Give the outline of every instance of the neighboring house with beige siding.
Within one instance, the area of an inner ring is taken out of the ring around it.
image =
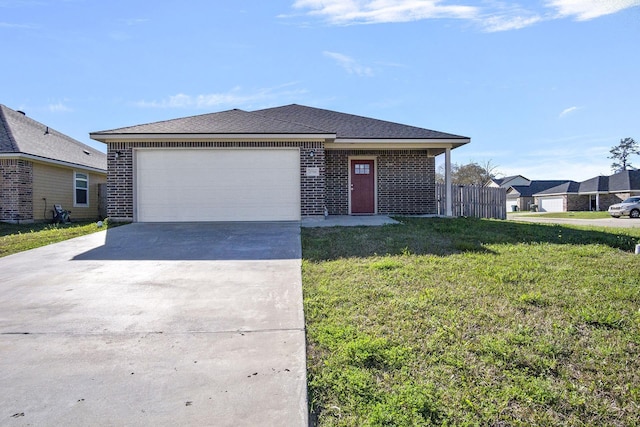
[[[71,211],[71,216],[74,220],[85,219],[95,219],[104,217],[105,206],[101,206],[100,188],[105,188],[107,169],[107,161],[106,154],[52,129],[28,117],[22,112],[13,110],[0,103],[0,222],[27,222],[52,220],[53,216],[52,210],[54,205],[60,205],[65,209]]]

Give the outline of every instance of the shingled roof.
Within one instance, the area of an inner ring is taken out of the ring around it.
[[[294,104],[285,106],[258,110],[254,112],[268,117],[289,121],[327,130],[336,133],[337,138],[344,139],[469,139],[466,137],[407,125],[328,110]]]
[[[0,104],[0,157],[8,157],[25,155],[33,159],[39,159],[46,162],[64,163],[73,166],[80,166],[107,172],[107,159],[106,154],[78,141],[28,117],[23,113]]]
[[[470,138],[412,126],[306,106],[294,104],[285,106],[265,109],[250,112],[237,109],[122,128],[90,133],[93,139],[104,141],[114,136],[125,135],[133,136],[174,134],[193,135],[231,135],[235,134],[246,135],[313,135],[336,140],[445,140],[460,145],[468,143]]]
[[[612,192],[640,191],[640,170],[626,170],[608,177],[609,179],[609,191]]]
[[[523,185],[511,186],[512,189],[519,193],[520,197],[532,197],[533,195],[569,182],[568,180],[532,180],[529,186]]]
[[[598,176],[587,180],[580,183],[579,193],[605,193],[609,192],[609,185],[610,177],[604,176]]]
[[[566,181],[561,184],[540,192],[533,194],[536,196],[557,195],[561,194],[574,193],[578,193],[580,187],[580,183],[573,181]]]
[[[269,117],[237,109],[169,120],[91,133],[92,137],[100,135],[143,134],[276,134],[333,134],[325,130],[313,128],[309,126]]]
[[[615,193],[620,192],[640,191],[640,170],[626,170],[610,176],[598,176],[579,183],[574,181],[568,181],[564,184],[542,191],[535,193],[536,196],[564,194],[570,193],[575,194]]]

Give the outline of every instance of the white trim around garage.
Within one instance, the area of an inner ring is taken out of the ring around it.
[[[134,148],[134,220],[140,222],[196,222],[219,221],[300,221],[300,148]]]

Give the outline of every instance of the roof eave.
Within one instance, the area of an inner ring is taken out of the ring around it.
[[[90,171],[106,174],[108,169],[104,169],[77,163],[68,162],[60,160],[24,153],[16,152],[18,153],[0,153],[0,158],[21,159],[25,159],[38,162],[51,164]]]
[[[470,138],[453,138],[449,139],[441,138],[437,139],[399,138],[357,138],[336,138],[335,140],[327,144],[325,148],[334,149],[373,148],[373,149],[390,148],[418,148],[441,149],[443,150],[448,148],[453,149],[466,144],[470,142]]]
[[[294,134],[284,133],[116,133],[104,133],[96,132],[90,134],[90,138],[104,143],[115,142],[138,141],[189,141],[212,140],[320,140],[335,139],[336,133],[298,133]]]

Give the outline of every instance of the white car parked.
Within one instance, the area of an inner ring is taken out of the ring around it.
[[[640,196],[635,196],[627,199],[620,203],[612,205],[609,207],[608,211],[611,216],[615,218],[619,218],[622,216],[628,216],[631,218],[640,218]]]

